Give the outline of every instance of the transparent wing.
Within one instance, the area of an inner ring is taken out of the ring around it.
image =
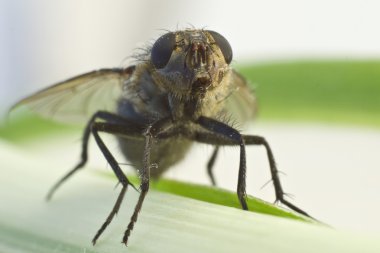
[[[18,102],[11,110],[20,106],[26,106],[40,115],[58,121],[69,123],[86,123],[90,116],[98,110],[104,110],[112,112],[116,111],[117,102],[122,94],[122,85],[131,75],[134,69],[134,66],[124,69],[103,69],[86,73],[56,84],[40,91]]]
[[[250,120],[254,119],[257,111],[257,104],[256,97],[254,93],[246,79],[241,75],[237,72],[233,70],[232,77],[232,88],[228,97],[226,101],[226,110],[228,115],[231,115],[232,119],[236,120],[238,124],[244,123]]]

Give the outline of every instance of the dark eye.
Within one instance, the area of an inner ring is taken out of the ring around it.
[[[219,47],[222,52],[226,62],[228,64],[232,61],[233,53],[232,54],[232,49],[228,41],[220,34],[214,31],[206,31],[211,34],[211,35],[215,41],[215,42]]]
[[[162,36],[158,39],[157,39],[152,48],[151,53],[151,60],[155,68],[160,69],[166,66],[166,65],[170,59],[172,53],[174,49],[176,44],[175,37],[175,33],[170,32]]]

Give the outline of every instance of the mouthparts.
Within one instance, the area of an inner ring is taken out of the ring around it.
[[[210,76],[207,72],[205,73],[196,75],[192,83],[192,90],[194,91],[201,92],[205,92],[211,85],[212,81]]]

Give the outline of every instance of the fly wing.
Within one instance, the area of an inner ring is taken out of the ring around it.
[[[103,69],[86,73],[56,84],[40,91],[18,102],[12,109],[21,106],[25,106],[40,115],[54,120],[69,123],[86,123],[90,116],[97,111],[102,110],[112,112],[116,111],[117,102],[122,94],[122,86],[133,72],[134,66],[124,69],[119,68],[111,69]]]
[[[232,74],[232,88],[231,92],[226,101],[226,110],[228,115],[231,115],[232,119],[235,120],[239,124],[245,123],[250,120],[253,120],[257,112],[257,103],[255,94],[253,90],[245,78],[233,69]]]

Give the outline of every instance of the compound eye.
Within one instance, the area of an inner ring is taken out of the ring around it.
[[[164,68],[169,61],[176,44],[175,38],[175,34],[176,33],[170,32],[166,34],[157,39],[152,48],[151,53],[151,60],[155,68],[158,69]]]
[[[228,41],[220,34],[214,31],[208,31],[206,32],[210,33],[214,40],[217,45],[220,49],[223,54],[224,57],[227,64],[230,64],[232,60],[233,56],[232,49]]]

